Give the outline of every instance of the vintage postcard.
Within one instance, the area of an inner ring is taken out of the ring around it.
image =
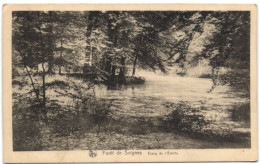
[[[4,162],[8,163],[113,162],[184,162],[207,161],[257,161],[257,97],[256,80],[257,76],[256,43],[256,5],[251,4],[245,5],[224,4],[220,5],[191,4],[62,4],[8,4],[3,6],[3,103],[4,137]]]

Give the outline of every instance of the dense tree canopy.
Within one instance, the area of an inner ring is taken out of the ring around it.
[[[44,68],[46,73],[55,73],[55,68],[59,68],[59,73],[62,73],[62,68],[65,72],[79,72],[83,71],[85,75],[90,75],[94,78],[102,77],[103,80],[108,79],[114,83],[116,82],[125,83],[125,76],[130,74],[135,75],[136,68],[151,70],[160,70],[166,73],[169,67],[173,64],[183,68],[189,65],[194,65],[198,64],[200,60],[207,60],[212,69],[212,74],[214,85],[218,85],[216,81],[222,78],[222,84],[231,84],[235,77],[229,78],[230,76],[226,73],[227,76],[220,76],[219,70],[224,67],[232,71],[249,74],[250,44],[250,12],[238,12],[182,11],[111,11],[103,12],[99,11],[73,12],[48,11],[46,12],[13,12],[13,68],[19,67],[30,68],[38,68],[39,64],[47,63],[48,67]]]

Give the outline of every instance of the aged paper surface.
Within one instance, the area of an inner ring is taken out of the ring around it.
[[[179,162],[212,161],[257,161],[257,106],[256,23],[256,5],[238,5],[158,4],[98,4],[72,4],[12,5],[3,5],[3,100],[4,140],[4,162],[9,163],[112,162]],[[198,73],[205,60],[212,71],[207,72],[209,77],[199,78],[192,73]],[[108,76],[105,82],[92,82],[95,76],[104,73],[109,64],[109,71],[103,74]],[[158,73],[168,69],[184,69],[175,63],[184,65],[185,73],[175,71],[174,75]],[[55,100],[50,92],[52,85],[60,87],[57,92],[62,96]],[[236,91],[244,87],[248,83],[248,94],[242,95],[247,91],[236,92],[225,90],[227,86],[236,88]],[[128,78],[141,76],[132,80],[143,81],[142,74],[146,81],[143,85],[132,82],[130,89]],[[73,76],[88,76],[86,81],[80,81]],[[200,59],[192,58],[189,63],[187,57],[191,53]],[[68,88],[76,90],[78,94],[65,90],[68,81]],[[93,93],[82,94],[81,89],[87,92],[93,86]],[[228,78],[222,86],[221,76]],[[83,54],[83,58],[72,58],[78,54]],[[72,96],[72,101],[67,101],[66,96]],[[81,72],[80,61],[84,61]],[[240,63],[244,68],[236,68]],[[92,75],[88,74],[91,70],[95,69]],[[235,77],[225,73],[230,71]],[[67,102],[63,107],[59,102]],[[99,89],[96,85],[107,87]],[[227,58],[225,54],[234,54]],[[179,59],[184,54],[185,60]],[[86,82],[88,89],[83,89]],[[123,83],[124,88],[117,88]],[[248,69],[250,73],[242,73]],[[242,74],[234,74],[235,70]],[[108,106],[106,100],[111,101]],[[53,60],[54,66],[50,69]],[[52,75],[48,72],[53,69]]]

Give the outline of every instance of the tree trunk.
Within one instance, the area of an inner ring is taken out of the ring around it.
[[[41,30],[41,27],[39,27],[40,35],[41,41],[40,39],[41,43],[41,50],[42,62],[41,60],[42,64],[42,87],[43,97],[42,95],[43,99],[43,105],[42,103],[43,107],[43,111],[45,115],[45,119],[47,122],[47,117],[46,102],[46,94],[45,79],[45,69],[44,65],[45,61],[45,56],[43,50],[43,46],[44,48],[43,43],[43,38]]]
[[[61,76],[61,71],[62,63],[60,63],[59,68],[59,73]],[[62,49],[61,49],[60,54],[60,61],[62,61]],[[62,48],[63,44],[62,39],[61,37],[61,48]]]
[[[112,70],[111,73],[112,77],[115,77],[116,66],[112,66]]]
[[[44,60],[44,56],[41,58],[43,58],[42,69],[43,69],[42,76],[42,81],[43,85],[42,83],[43,87],[42,85],[43,89],[42,88],[43,91],[43,106],[45,111],[46,101],[46,95],[45,80],[45,75]]]
[[[105,68],[105,57],[103,57],[101,65],[101,69],[104,70]]]
[[[48,72],[47,73],[51,74],[55,73],[53,71],[53,58],[51,58],[50,60],[49,58],[48,68]]]
[[[47,60],[48,60],[48,68],[47,73],[52,74],[54,73],[53,69],[54,53],[55,45],[55,41],[53,31],[53,21],[50,25],[50,32],[51,36],[48,37],[48,40],[50,44],[49,47],[50,45],[50,50],[51,50]],[[53,12],[49,12],[49,19],[52,19],[53,15]]]
[[[61,65],[59,65],[59,73],[61,76]],[[60,57],[61,59],[61,54]]]
[[[132,77],[133,76],[135,75],[136,64],[138,56],[138,54],[136,54],[135,57],[133,65]]]
[[[93,49],[91,43],[90,45],[90,60],[89,58],[90,62],[89,60],[89,65],[92,66],[93,54]]]
[[[87,42],[88,46],[86,46],[86,49],[90,51],[86,53],[86,60],[87,60],[88,56],[89,57],[89,61],[87,61],[85,61],[86,64],[87,62],[89,66],[92,66],[93,50],[93,49],[90,36],[91,36],[94,26],[95,20],[95,13],[91,12],[92,13],[89,13],[86,15],[88,19],[87,20],[87,28],[86,32]]]
[[[37,63],[36,70],[36,74],[38,75],[39,74],[38,65]]]
[[[119,74],[119,82],[121,83],[125,83],[125,57],[121,57],[121,66]]]
[[[24,66],[26,69],[27,75],[29,78],[31,82],[32,87],[33,87],[34,92],[36,96],[37,101],[40,103],[41,103],[39,97],[39,91],[40,90],[36,89],[34,82],[32,78],[32,76],[29,71],[24,61]],[[25,59],[24,60],[25,62]]]
[[[218,78],[219,70],[217,67],[213,67],[211,73],[212,71],[211,75],[212,73],[212,78],[211,79],[213,84],[211,88],[208,92],[209,93],[213,91],[216,87],[217,86],[217,82]]]
[[[110,74],[111,72],[111,58],[108,58],[106,62],[106,64],[105,71]]]

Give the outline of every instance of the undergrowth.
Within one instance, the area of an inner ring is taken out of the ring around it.
[[[44,149],[49,146],[47,142],[55,137],[63,136],[68,137],[75,135],[80,138],[85,133],[94,129],[97,130],[102,126],[104,126],[108,123],[112,116],[110,108],[112,102],[96,98],[92,84],[80,84],[81,80],[69,80],[65,81],[61,80],[55,80],[46,84],[46,87],[50,90],[54,90],[53,94],[48,97],[45,109],[47,112],[47,119],[46,117],[46,113],[43,112],[43,106],[37,103],[36,99],[31,94],[25,93],[13,94],[13,145],[14,151],[35,151]]]
[[[199,107],[194,107],[190,105],[186,102],[179,102],[181,103],[174,104],[174,103],[170,106],[173,110],[164,120],[164,124],[168,126],[168,128],[181,131],[186,133],[190,136],[203,139],[211,139],[218,140],[235,141],[248,140],[250,137],[250,133],[247,131],[238,131],[235,129],[242,129],[240,128],[248,129],[248,125],[250,121],[250,108],[249,104],[244,104],[241,106],[234,106],[231,108],[220,112],[218,108],[210,108],[202,105]],[[168,103],[166,107],[170,107]]]

